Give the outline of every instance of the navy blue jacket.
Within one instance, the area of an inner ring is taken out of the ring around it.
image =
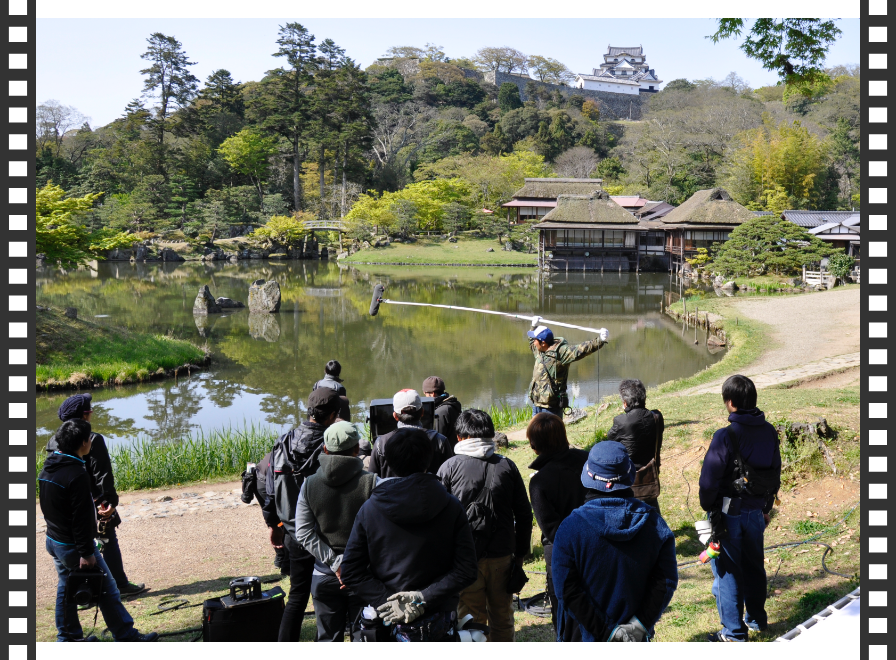
[[[392,478],[380,483],[358,512],[341,562],[341,578],[352,594],[366,605],[379,606],[392,594],[403,591],[419,591],[423,592],[426,613],[456,610],[461,591],[475,582],[479,573],[472,535],[464,509],[456,497],[449,495],[436,476],[431,474],[418,473],[402,478]]]
[[[781,459],[777,431],[765,418],[764,412],[756,408],[731,413],[728,418],[730,425],[715,432],[705,456],[699,480],[699,495],[701,507],[706,511],[711,511],[721,497],[738,497],[733,488],[735,455],[729,435],[729,429],[733,429],[739,441],[741,454],[745,462],[752,467],[759,469],[774,468],[781,472]],[[770,511],[774,503],[774,495],[767,498],[745,495],[741,499],[741,509]]]
[[[558,601],[558,641],[563,641],[568,626],[579,626],[583,641],[606,641],[615,626],[628,622],[635,615],[650,632],[669,603],[678,585],[675,537],[656,509],[634,498],[601,497],[587,502],[572,512],[560,525],[554,538],[551,562],[554,586]]]

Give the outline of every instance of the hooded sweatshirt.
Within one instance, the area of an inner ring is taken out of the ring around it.
[[[721,497],[738,497],[733,488],[735,454],[730,435],[732,431],[736,434],[744,461],[752,467],[759,469],[773,468],[781,471],[781,459],[777,431],[765,418],[764,412],[756,408],[731,413],[728,418],[730,426],[717,430],[714,434],[704,460],[699,481],[699,495],[701,507],[706,511],[710,511]],[[774,502],[773,494],[768,499],[744,494],[741,505],[742,510],[762,509],[766,513],[771,510]]]
[[[90,488],[89,477],[83,459],[56,451],[48,456],[38,477],[39,483],[40,506],[47,525],[46,533],[49,538],[61,544],[74,546],[81,557],[94,556],[95,548],[94,538],[97,528],[96,511]]]
[[[477,564],[472,536],[464,509],[456,498],[448,494],[434,474],[417,473],[406,477],[389,479],[380,483],[358,513],[341,563],[341,578],[350,591],[365,603],[377,607],[385,602],[390,595],[403,591],[420,591],[424,594],[425,612],[450,611],[457,607],[460,592],[475,582],[477,575]]]
[[[674,535],[655,509],[634,498],[600,497],[587,502],[573,512],[560,524],[554,539],[552,558],[553,581],[558,600],[558,641],[562,641],[567,626],[579,626],[583,641],[605,641],[617,625],[628,622],[635,615],[650,632],[671,599],[678,583]]]
[[[332,574],[339,568],[343,553],[359,509],[370,496],[375,486],[377,477],[364,471],[361,459],[355,457],[320,454],[318,471],[303,483],[296,508],[296,540],[315,557],[317,571],[324,574]]]
[[[457,442],[457,436],[454,429],[455,423],[462,411],[461,404],[454,395],[446,394],[442,394],[435,398],[435,409],[434,413],[436,417],[435,430],[447,438],[453,447]]]
[[[489,465],[494,472],[491,492],[483,499],[494,514],[494,527],[490,537],[485,541],[484,553],[478,558],[493,557],[503,557],[512,554],[519,558],[529,554],[532,530],[532,511],[523,480],[516,465],[511,460],[496,454],[494,439],[471,438],[455,444],[455,455],[447,460],[438,470],[438,476],[448,493],[457,497],[465,509],[477,499],[487,483],[487,469]]]
[[[97,502],[106,502],[116,508],[119,503],[119,495],[116,493],[112,464],[106,443],[102,435],[95,433],[91,433],[92,441],[90,452],[83,457],[85,467],[89,478],[92,497]],[[45,450],[49,455],[58,450],[55,434],[48,440]]]

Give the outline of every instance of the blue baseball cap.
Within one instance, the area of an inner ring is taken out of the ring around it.
[[[527,332],[527,336],[531,338],[549,343],[553,343],[554,338],[551,330],[545,326],[541,325]]]
[[[587,461],[582,470],[581,481],[585,487],[603,492],[610,492],[630,488],[634,481],[636,470],[625,448],[621,443],[613,441],[602,441],[591,448]]]

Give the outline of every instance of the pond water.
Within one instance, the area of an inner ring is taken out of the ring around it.
[[[534,269],[464,267],[340,266],[335,263],[309,261],[253,262],[163,264],[100,263],[95,271],[80,270],[63,274],[40,269],[37,274],[38,303],[76,307],[81,318],[143,332],[166,334],[208,345],[213,357],[210,369],[185,378],[113,388],[94,388],[94,427],[111,440],[125,442],[142,435],[162,441],[182,438],[194,432],[255,422],[286,431],[304,417],[305,401],[328,359],[340,360],[355,422],[364,422],[370,399],[387,398],[404,387],[419,389],[425,376],[440,375],[465,407],[524,406],[533,363],[526,336],[528,323],[499,316],[433,308],[383,304],[377,317],[367,315],[374,282],[384,282],[388,299],[456,305],[530,315],[536,313],[553,320],[610,330],[611,345],[571,366],[568,391],[576,406],[588,405],[615,391],[621,378],[639,378],[648,386],[694,374],[723,356],[707,349],[705,332],[685,331],[660,313],[662,297],[679,294],[680,282],[668,274],[588,273],[538,275]],[[208,284],[212,294],[246,302],[250,283],[257,279],[276,280],[280,284],[283,302],[279,313],[258,318],[242,309],[195,319],[191,309],[199,286]],[[37,444],[42,445],[59,424],[55,410],[68,393],[37,394]],[[575,344],[591,338],[588,332],[570,329],[555,332]]]

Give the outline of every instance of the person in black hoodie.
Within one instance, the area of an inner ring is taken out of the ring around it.
[[[474,622],[489,626],[488,642],[514,642],[513,596],[507,589],[514,561],[521,568],[525,557],[529,554],[532,532],[532,512],[525,485],[517,467],[511,460],[496,453],[493,422],[486,412],[470,408],[457,418],[456,427],[459,441],[455,447],[455,455],[439,467],[438,476],[448,493],[457,497],[466,511],[476,501],[484,502],[494,518],[489,530],[473,534],[477,549],[478,573],[476,582],[461,593],[457,616],[472,615]]]
[[[764,561],[764,531],[769,522],[776,494],[763,497],[744,493],[740,495],[734,490],[736,448],[738,444],[743,461],[750,467],[775,473],[780,484],[781,458],[777,432],[757,407],[757,393],[754,383],[744,375],[733,375],[722,386],[722,398],[729,415],[730,425],[715,432],[706,453],[699,480],[699,495],[701,507],[710,514],[710,521],[721,525],[728,532],[721,537],[721,554],[710,562],[714,577],[712,592],[716,598],[722,629],[709,635],[709,642],[747,641],[748,629],[759,631],[767,629],[768,619],[765,604],[767,589]]]
[[[97,534],[104,539],[101,551],[121,595],[126,596],[138,594],[147,590],[145,584],[131,582],[128,578],[123,565],[123,561],[117,536],[117,528],[122,520],[115,510],[119,503],[119,497],[116,491],[112,464],[104,436],[92,432],[92,443],[90,452],[84,457],[85,465],[90,481],[91,493],[95,503],[102,532]],[[70,396],[65,399],[58,409],[58,417],[63,422],[73,419],[82,419],[90,423],[92,416],[92,395],[87,393]],[[45,449],[49,455],[57,450],[57,442],[54,434],[49,440]]]
[[[663,415],[659,412],[646,409],[646,388],[639,379],[627,379],[620,382],[619,390],[624,412],[614,418],[613,424],[607,435],[607,440],[619,442],[624,446],[636,468],[638,470],[654,459],[658,475],[660,468],[660,455],[664,425]],[[657,497],[639,498],[659,511]]]
[[[58,641],[98,641],[95,636],[84,638],[75,603],[65,599],[66,586],[72,571],[98,569],[103,572],[103,592],[98,604],[104,620],[114,640],[120,642],[140,641],[145,642],[155,641],[159,635],[154,632],[142,634],[134,628],[133,619],[121,603],[118,589],[109,569],[94,542],[97,522],[95,506],[90,487],[90,480],[85,467],[85,457],[91,450],[92,438],[90,425],[86,420],[77,419],[64,422],[55,435],[57,448],[46,460],[38,478],[40,507],[46,522],[46,549],[52,558],[59,577],[55,613]]]
[[[551,562],[554,537],[559,526],[573,511],[585,502],[585,489],[579,477],[588,458],[588,452],[569,445],[564,424],[561,418],[550,413],[541,412],[534,416],[529,423],[526,433],[530,446],[538,457],[529,467],[536,471],[531,477],[529,490],[536,521],[540,529],[546,567],[546,589],[551,605],[552,624],[556,632],[558,627],[557,622],[558,600],[554,587]],[[582,641],[579,627],[569,626],[564,629],[565,635],[563,642]]]
[[[409,623],[421,618],[434,626],[455,620],[460,591],[476,582],[477,564],[472,535],[465,511],[456,497],[449,495],[436,476],[425,472],[431,461],[432,445],[423,429],[403,428],[396,432],[386,447],[386,458],[398,478],[386,479],[378,485],[358,513],[341,562],[341,580],[364,604],[372,606],[384,622]]]
[[[299,493],[304,480],[317,471],[326,428],[336,421],[340,404],[336,391],[329,388],[319,388],[311,393],[307,404],[309,419],[280,437],[275,443],[265,479],[266,501],[262,508],[271,543],[276,548],[285,545],[289,554],[290,589],[277,641],[299,641],[304,613],[310,594],[315,558],[300,546],[295,536],[295,515]]]
[[[430,376],[423,381],[422,390],[425,397],[433,397],[435,406],[434,414],[436,418],[435,430],[447,438],[453,447],[457,443],[458,438],[454,428],[457,419],[462,411],[461,405],[455,396],[445,392],[445,383],[440,377]]]

